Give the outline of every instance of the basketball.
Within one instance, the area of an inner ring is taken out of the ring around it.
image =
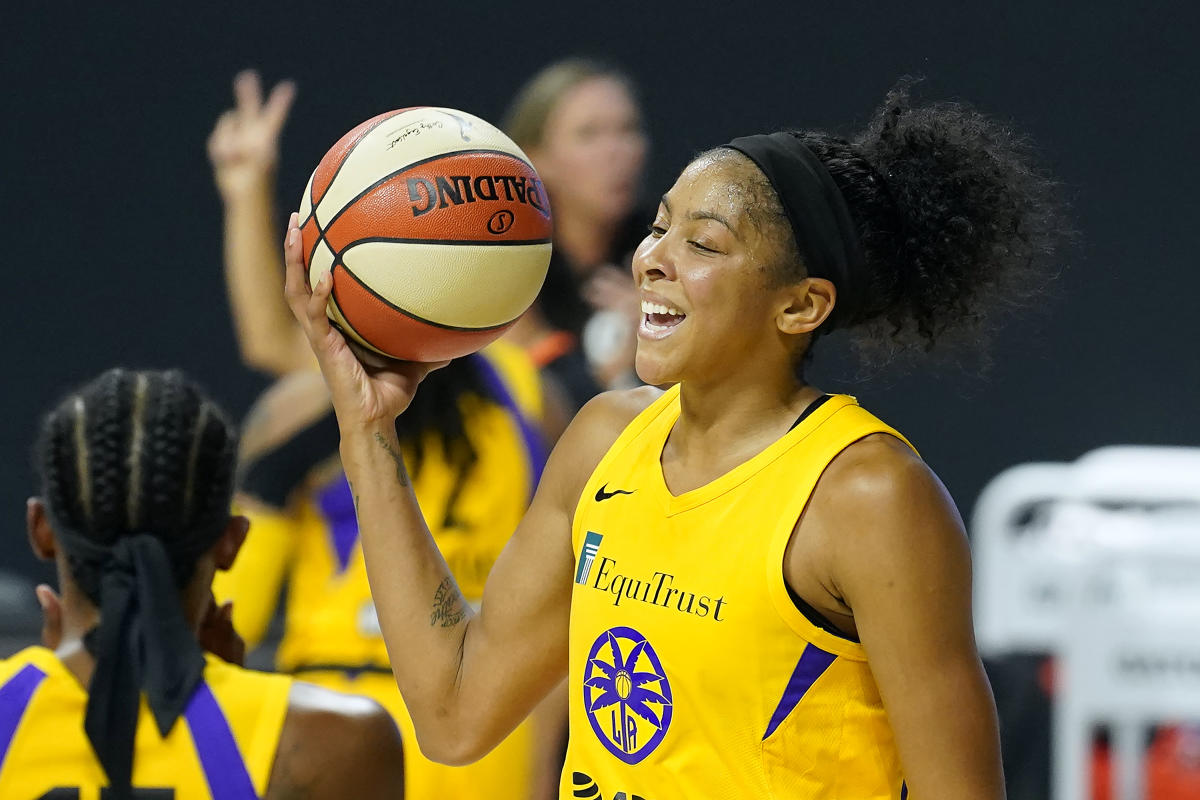
[[[347,336],[369,350],[396,359],[423,361],[449,360],[478,350],[504,333],[532,303],[544,282],[551,251],[552,222],[546,191],[525,154],[498,128],[467,112],[435,107],[413,107],[380,114],[350,130],[329,150],[313,172],[301,200],[299,214],[305,261],[311,285],[332,269],[333,288],[326,314]]]

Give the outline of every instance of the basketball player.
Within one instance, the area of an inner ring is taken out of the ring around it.
[[[433,365],[362,366],[324,316],[330,276],[308,289],[294,220],[286,237],[288,297],[328,380],[342,435],[342,462],[359,501],[360,530],[382,629],[423,750],[434,758],[462,764],[484,752],[568,671],[571,735],[561,795],[660,798],[908,798],[969,798],[1003,798],[995,708],[972,638],[970,556],[961,522],[945,489],[904,438],[846,396],[829,396],[804,381],[802,368],[821,332],[838,329],[875,330],[889,348],[910,341],[928,349],[959,324],[982,317],[991,296],[1009,303],[1037,274],[1055,237],[1050,184],[1033,168],[1015,135],[966,107],[912,105],[899,90],[853,143],[815,131],[744,137],[696,157],[667,193],[631,267],[644,303],[636,366],[643,380],[672,390],[641,389],[601,396],[582,410],[556,447],[532,505],[494,568],[478,614],[464,602],[421,517],[391,425]]]
[[[376,703],[278,676],[249,671],[202,653],[197,633],[222,634],[229,644],[228,608],[216,608],[210,587],[215,570],[229,569],[247,532],[247,520],[230,515],[236,432],[209,398],[180,373],[110,370],[62,401],[45,419],[36,453],[41,495],[28,502],[27,524],[35,553],[56,562],[62,598],[40,586],[39,599],[47,609],[46,647],[31,647],[0,663],[0,796],[7,800],[144,799],[400,797],[403,793],[402,748],[394,722]]]
[[[286,632],[276,653],[276,668],[327,687],[367,695],[391,711],[407,740],[413,740],[411,723],[390,671],[359,546],[353,499],[337,456],[338,435],[329,396],[304,337],[283,300],[273,224],[277,143],[294,92],[287,82],[275,87],[264,102],[257,74],[248,71],[235,78],[236,107],[221,117],[208,143],[215,179],[225,206],[226,276],[239,344],[246,365],[280,376],[247,417],[238,508],[253,520],[253,529],[237,565],[214,583],[218,598],[232,601],[235,626],[255,645],[264,635],[286,580]],[[499,341],[482,353],[456,361],[433,380],[396,428],[435,537],[466,597],[478,602],[490,568],[527,507],[545,459],[544,438],[560,432],[569,417],[547,401],[536,367],[517,345]],[[556,793],[565,736],[565,702],[548,702],[532,725],[523,725],[486,758],[468,768],[449,768],[423,758],[416,746],[406,748],[406,778],[409,797],[508,800],[551,797]]]
[[[675,384],[665,394],[648,387],[600,396],[578,415],[553,452],[533,504],[493,569],[478,613],[464,602],[422,519],[392,427],[434,363],[364,368],[325,318],[328,275],[308,289],[294,220],[286,233],[287,293],[331,388],[382,630],[425,753],[453,764],[474,760],[515,723],[568,671],[571,734],[561,796],[668,798],[1003,798],[995,706],[972,639],[969,551],[960,518],[943,486],[902,436],[843,395],[827,395],[804,381],[802,368],[820,334],[833,329],[875,330],[887,345],[931,346],[957,325],[981,317],[991,297],[1010,302],[1044,264],[1055,223],[1048,183],[1032,165],[1015,135],[977,113],[956,105],[915,106],[898,90],[853,142],[813,131],[744,137],[698,156],[666,193],[632,266],[645,312],[638,335],[637,370],[647,384]]]

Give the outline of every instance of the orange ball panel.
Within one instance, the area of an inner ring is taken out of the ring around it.
[[[340,253],[356,241],[390,239],[416,241],[525,244],[550,241],[552,226],[545,190],[532,167],[520,159],[504,153],[489,151],[453,153],[417,164],[380,182],[343,210],[328,224],[325,234],[333,252]]]

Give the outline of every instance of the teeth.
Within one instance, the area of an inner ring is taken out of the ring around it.
[[[666,314],[674,316],[683,316],[676,308],[643,300],[641,304],[641,309],[643,313],[650,314]]]

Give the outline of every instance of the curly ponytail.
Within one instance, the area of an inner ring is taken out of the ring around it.
[[[959,103],[914,104],[910,98],[911,79],[893,88],[864,131],[848,139],[818,131],[790,131],[825,166],[845,201],[859,235],[863,256],[860,268],[866,271],[855,287],[854,317],[839,324],[852,329],[861,354],[869,358],[913,349],[928,350],[953,333],[978,340],[997,311],[1036,295],[1046,280],[1057,248],[1066,233],[1055,182],[1038,166],[1030,142],[1007,126]],[[791,230],[779,198],[765,175],[756,169],[747,187],[754,212],[769,216],[784,250],[777,278],[792,282],[809,274]],[[717,149],[705,154],[753,165],[748,158],[734,151]]]
[[[847,142],[819,133],[803,133],[802,140],[823,160],[850,206],[862,237],[870,295],[856,337],[863,348],[895,351],[913,347],[929,350],[947,333],[979,334],[998,310],[1034,296],[1042,287],[1065,229],[1055,182],[1038,166],[1029,141],[1003,124],[965,105],[953,103],[912,104],[909,80],[892,90],[865,130]]]

